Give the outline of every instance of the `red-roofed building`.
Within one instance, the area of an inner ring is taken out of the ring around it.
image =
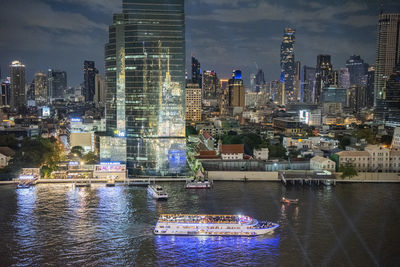
[[[207,148],[209,150],[213,150],[214,148],[215,140],[207,131],[203,131],[203,133],[201,135],[201,140]]]
[[[197,157],[197,158],[202,159],[218,159],[219,157],[216,153],[216,151],[212,150],[202,150],[204,151],[200,151],[200,153]]]
[[[221,157],[224,160],[232,160],[243,159],[244,153],[244,145],[242,144],[233,144],[229,145],[221,145],[220,151]]]

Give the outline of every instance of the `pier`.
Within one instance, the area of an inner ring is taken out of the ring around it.
[[[330,172],[316,171],[281,171],[278,176],[281,181],[285,186],[290,185],[323,185],[327,186],[332,185],[336,185],[336,176]]]

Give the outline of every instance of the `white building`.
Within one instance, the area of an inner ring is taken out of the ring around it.
[[[392,149],[400,149],[400,127],[396,127],[394,131],[392,142]]]
[[[16,153],[13,150],[8,147],[0,147],[0,168],[4,168],[4,167],[8,166],[9,162],[14,155]]]
[[[222,160],[239,160],[243,159],[244,153],[244,145],[242,144],[230,144],[228,145],[221,145],[220,152]]]
[[[268,160],[269,156],[269,152],[268,148],[261,148],[259,149],[254,149],[253,152],[255,159],[262,160]]]
[[[336,168],[336,163],[330,159],[319,156],[316,156],[310,159],[310,169],[313,170],[326,170],[334,172]]]

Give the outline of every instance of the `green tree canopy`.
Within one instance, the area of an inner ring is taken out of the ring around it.
[[[339,171],[340,172],[342,172],[341,179],[350,178],[358,175],[357,171],[353,165],[354,164],[348,163],[344,164],[346,165],[340,166]]]
[[[73,148],[72,146],[70,153],[72,154],[76,154],[76,156],[81,157],[82,157],[83,153],[84,155],[84,150],[82,146],[74,146]]]

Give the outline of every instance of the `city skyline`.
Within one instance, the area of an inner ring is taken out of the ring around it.
[[[249,83],[250,74],[256,72],[255,63],[265,72],[266,80],[279,79],[279,52],[283,29],[289,26],[296,29],[296,60],[301,61],[302,65],[315,66],[317,54],[328,54],[332,56],[332,63],[335,70],[345,66],[346,59],[353,54],[359,55],[369,64],[375,64],[376,28],[380,8],[378,2],[340,1],[330,4],[326,1],[309,2],[293,1],[283,4],[272,1],[218,1],[201,0],[197,1],[186,1],[186,69],[190,74],[190,54],[194,54],[202,64],[203,70],[214,69],[222,79],[229,77],[232,69],[242,69],[245,85]],[[113,13],[121,9],[121,1],[86,1],[82,3],[74,0],[62,1],[34,1],[18,0],[2,4],[8,12],[1,19],[0,31],[3,36],[7,36],[0,46],[1,69],[3,78],[8,74],[8,66],[12,60],[20,60],[26,65],[27,81],[31,80],[36,72],[45,71],[49,68],[66,70],[69,78],[68,85],[76,86],[83,82],[82,75],[82,61],[93,60],[102,75],[104,71],[104,45],[107,41],[108,26],[111,22]],[[385,1],[385,12],[400,12],[400,6],[394,1]],[[17,12],[22,8],[29,10],[22,19],[15,20]]]

